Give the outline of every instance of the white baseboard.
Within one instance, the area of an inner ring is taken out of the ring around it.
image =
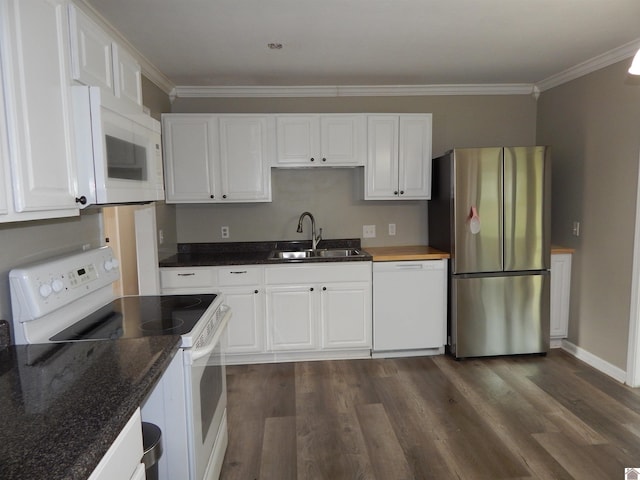
[[[626,372],[618,367],[615,366],[595,355],[581,348],[565,339],[562,342],[561,348],[577,358],[605,374],[622,383],[626,383]]]

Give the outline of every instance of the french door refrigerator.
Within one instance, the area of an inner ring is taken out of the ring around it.
[[[549,347],[550,283],[550,159],[548,146],[503,147],[455,149],[433,160],[433,189],[429,209],[429,244],[450,253],[448,349],[456,358],[547,352]]]

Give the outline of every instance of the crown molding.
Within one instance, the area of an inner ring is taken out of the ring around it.
[[[640,49],[640,39],[635,40],[576,65],[536,83],[536,87],[542,92],[573,80],[593,72],[634,56],[636,52]]]
[[[536,87],[532,84],[468,84],[464,85],[416,85],[358,86],[176,86],[171,96],[183,98],[208,97],[226,98],[267,97],[328,97],[351,96],[424,96],[447,95],[529,95],[534,93]]]
[[[91,5],[85,0],[74,0],[74,4],[80,8],[103,28],[108,34],[128,51],[140,64],[143,75],[161,89],[165,94],[170,95],[176,85],[157,68],[143,55],[103,16]]]

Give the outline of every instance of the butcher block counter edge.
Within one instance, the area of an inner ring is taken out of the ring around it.
[[[372,256],[374,262],[393,261],[406,261],[435,260],[446,259],[450,258],[450,254],[428,246],[392,246],[388,247],[364,247],[364,250]]]
[[[449,259],[451,254],[439,250],[429,246],[413,245],[415,246],[400,246],[378,247],[364,247],[365,251],[369,253],[373,258],[373,262],[396,261],[409,261],[432,260]],[[551,254],[573,253],[575,249],[553,245],[551,249]]]

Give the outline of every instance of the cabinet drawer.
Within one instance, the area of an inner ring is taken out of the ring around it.
[[[231,267],[219,268],[217,269],[218,277],[218,284],[221,286],[230,286],[253,285],[262,283],[262,267],[249,267],[241,265]]]
[[[300,284],[330,282],[350,282],[371,281],[371,262],[342,262],[338,263],[327,263],[319,265],[286,265],[267,267],[265,269],[265,283],[272,285],[279,284]]]
[[[215,269],[206,267],[195,267],[191,268],[178,268],[160,269],[161,289],[173,288],[209,287],[215,286]]]

